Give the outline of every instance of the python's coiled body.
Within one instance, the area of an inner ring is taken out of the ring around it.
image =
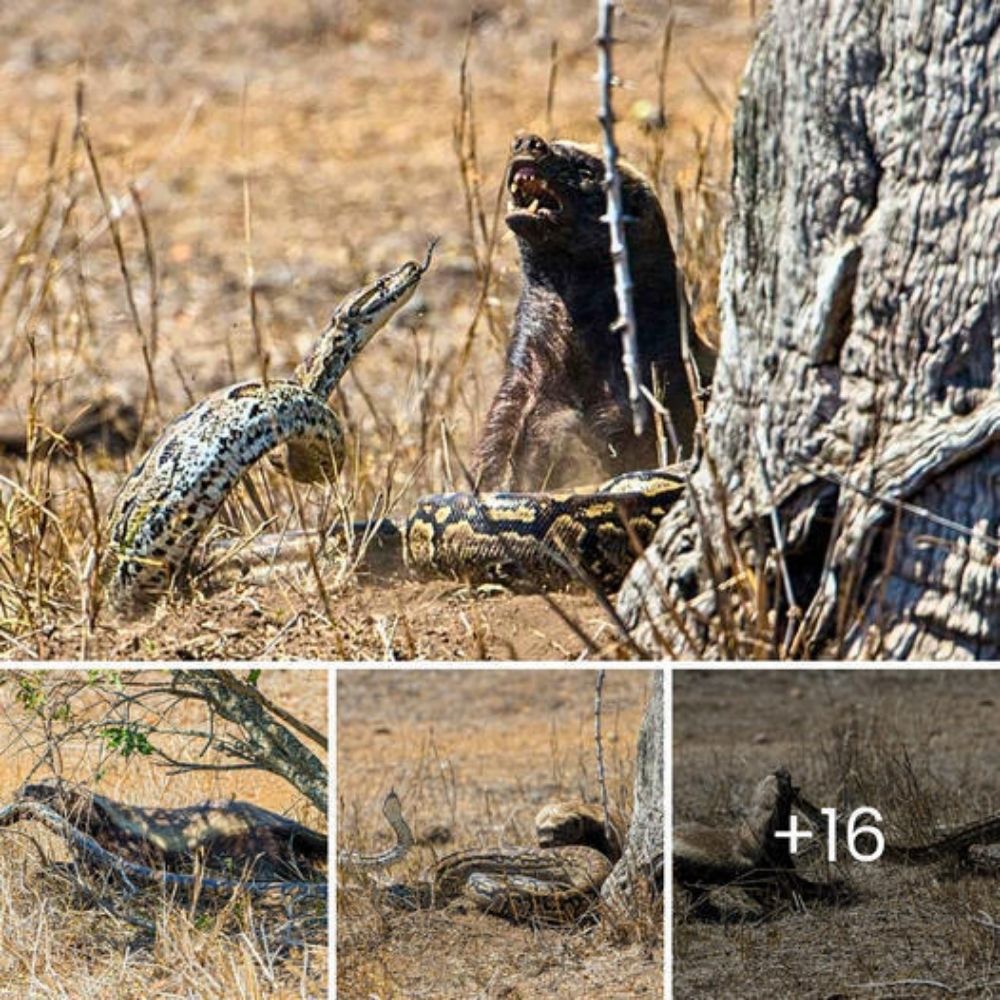
[[[107,568],[109,597],[121,610],[134,611],[167,590],[178,572],[184,569],[198,541],[236,483],[262,457],[284,443],[283,470],[296,480],[309,482],[334,478],[343,450],[341,425],[326,401],[351,361],[388,319],[408,300],[431,262],[432,244],[423,263],[408,262],[349,296],[337,309],[293,381],[239,383],[206,398],[169,424],[147,456],[134,468],[115,500],[108,519],[112,567]]]
[[[674,469],[622,474],[592,491],[553,493],[440,494],[422,498],[406,521],[404,539],[406,564],[423,575],[450,575],[475,583],[496,582],[517,590],[560,589],[572,584],[594,585],[610,593],[618,588],[637,556],[652,539],[659,521],[682,494],[683,476]]]
[[[485,912],[512,920],[545,923],[572,923],[593,910],[600,896],[600,888],[612,869],[612,862],[599,852],[587,846],[563,846],[548,848],[537,847],[477,849],[456,852],[439,860],[425,878],[413,884],[394,883],[386,888],[386,899],[394,906],[404,909],[441,908],[459,899],[467,899]]]
[[[517,592],[567,589],[597,589],[605,593],[615,592],[640,553],[650,542],[661,519],[683,494],[684,475],[680,467],[624,474],[595,489],[560,493],[442,493],[421,497],[407,518],[354,521],[348,533],[354,540],[363,539],[367,544],[358,565],[375,577],[402,572],[425,578],[449,578],[475,585],[496,584]],[[216,544],[219,553],[237,550],[233,562],[245,570],[305,557],[300,543],[309,538],[314,545],[322,540],[315,532],[291,531],[257,537],[251,547],[227,541]],[[336,526],[326,537],[339,549],[346,526]]]
[[[266,454],[295,481],[334,480],[344,451],[340,421],[327,404],[328,397],[355,356],[413,292],[430,263],[430,248],[424,263],[409,262],[354,293],[342,303],[293,380],[239,383],[210,395],[169,424],[151,450],[133,470],[114,501],[109,518],[109,558],[104,564],[109,596],[118,609],[133,613],[166,591],[186,567],[199,540],[239,479]],[[419,575],[451,576],[475,583],[495,582],[519,590],[559,589],[574,584],[615,591],[640,552],[651,540],[659,521],[681,494],[684,477],[674,469],[622,474],[594,490],[557,493],[438,494],[420,499],[404,523],[382,522],[374,535],[380,547]]]
[[[517,921],[552,923],[574,922],[594,911],[603,884],[620,854],[620,833],[612,829],[610,838],[598,806],[571,801],[553,803],[540,810],[535,821],[539,847],[473,848],[454,852],[436,861],[420,880],[408,883],[395,882],[382,886],[384,900],[394,907],[412,910],[444,907],[458,900],[467,900],[488,913]],[[342,866],[355,869],[388,867],[406,856],[415,843],[395,792],[390,792],[383,804],[383,813],[396,835],[396,845],[376,855],[343,850],[337,857]]]
[[[295,382],[270,383],[244,382],[212,394],[170,424],[157,443],[133,471],[115,501],[110,514],[111,544],[119,555],[110,586],[112,597],[121,605],[166,590],[174,574],[185,566],[204,530],[245,472],[267,453],[282,444],[289,444],[288,466],[296,468],[297,478],[316,478],[335,467],[342,455],[342,432],[337,417],[316,394]]]

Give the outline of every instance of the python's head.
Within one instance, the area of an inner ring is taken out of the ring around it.
[[[409,261],[378,278],[354,292],[341,302],[336,311],[335,317],[339,320],[371,328],[372,332],[380,327],[400,308],[409,300],[424,274],[428,270],[437,241],[433,239],[429,243],[423,262]]]

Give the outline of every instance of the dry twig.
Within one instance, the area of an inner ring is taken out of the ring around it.
[[[632,296],[632,285],[625,234],[626,219],[623,204],[621,178],[617,166],[618,152],[614,136],[614,116],[610,89],[619,82],[613,75],[612,58],[614,13],[616,8],[615,0],[598,0],[598,31],[595,39],[598,51],[598,75],[600,87],[600,109],[597,117],[602,127],[603,150],[606,170],[605,183],[607,194],[607,219],[610,235],[610,246],[620,318],[615,325],[622,338],[622,360],[627,382],[629,399],[633,415],[633,428],[636,436],[642,435],[648,416],[648,410],[640,392],[637,327]]]

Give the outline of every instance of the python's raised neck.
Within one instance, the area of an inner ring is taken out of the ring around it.
[[[430,264],[436,241],[429,243],[423,263],[409,261],[353,293],[336,308],[330,322],[319,338],[314,349],[296,371],[295,376],[302,385],[323,399],[328,398],[353,360],[374,335],[410,298]]]

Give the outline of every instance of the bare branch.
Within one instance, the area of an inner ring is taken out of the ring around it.
[[[648,408],[640,393],[637,327],[632,296],[632,284],[625,234],[625,219],[621,180],[617,164],[618,152],[614,136],[614,117],[611,89],[616,82],[612,67],[613,23],[616,4],[613,0],[598,0],[598,28],[595,40],[598,51],[598,77],[600,88],[600,106],[597,118],[602,127],[603,151],[606,171],[607,211],[606,219],[610,233],[610,245],[619,317],[613,329],[617,329],[622,338],[622,359],[633,417],[633,431],[638,438],[643,433],[648,416]]]
[[[613,829],[610,817],[601,727],[601,719],[603,688],[606,670],[602,669],[597,672],[595,684],[594,715],[594,723],[598,781],[600,789],[605,835],[610,842],[613,838]]]

